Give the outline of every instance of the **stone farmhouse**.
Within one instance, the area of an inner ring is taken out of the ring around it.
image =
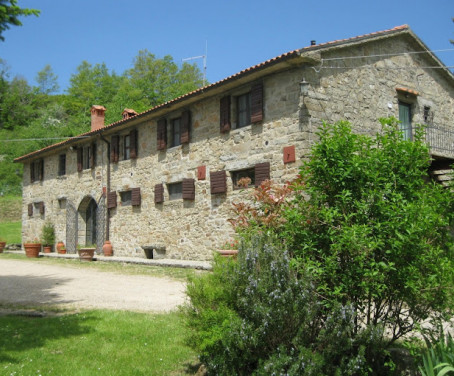
[[[350,121],[357,132],[373,134],[380,129],[378,118],[392,116],[400,119],[404,137],[411,139],[417,123],[427,125],[426,140],[430,147],[433,160],[431,172],[435,179],[443,180],[447,169],[454,161],[454,77],[446,67],[408,27],[404,26],[348,39],[319,44],[314,41],[309,46],[289,52],[244,70],[227,78],[140,113],[126,108],[120,121],[104,126],[105,107],[98,105],[92,107],[91,131],[19,157],[16,162],[24,163],[22,231],[23,241],[38,237],[46,220],[55,224],[57,239],[65,242],[68,252],[76,252],[76,244],[95,243],[99,254],[106,238],[112,242],[115,255],[144,257],[143,248],[150,245],[155,248],[155,256],[178,259],[207,260],[234,235],[230,222],[232,202],[246,199],[249,190],[239,189],[238,182],[242,177],[249,177],[253,186],[267,179],[282,183],[296,176],[301,162],[309,156],[311,144],[316,140],[316,132],[322,121],[333,122],[344,119]]]

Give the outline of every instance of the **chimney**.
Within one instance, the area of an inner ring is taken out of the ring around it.
[[[97,105],[93,105],[91,109],[91,131],[94,131],[103,128],[104,126],[105,113],[106,109],[104,106]]]
[[[122,120],[127,119],[137,115],[139,114],[134,110],[132,109],[125,108],[123,112],[122,113]]]
[[[316,45],[316,40],[311,40],[311,44],[309,45],[314,46]]]

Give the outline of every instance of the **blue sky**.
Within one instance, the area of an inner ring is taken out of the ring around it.
[[[23,18],[23,27],[13,27],[4,33],[5,42],[0,42],[0,58],[8,62],[11,74],[25,77],[30,85],[35,85],[36,73],[49,63],[59,78],[59,84],[62,91],[67,88],[71,74],[76,73],[76,67],[84,60],[94,64],[104,62],[110,70],[120,73],[132,66],[133,59],[141,49],[147,49],[159,58],[170,54],[179,65],[183,58],[204,55],[207,43],[207,80],[213,83],[244,69],[289,51],[309,45],[311,40],[321,43],[388,29],[407,23],[431,50],[450,50],[435,53],[447,66],[454,66],[454,45],[449,44],[449,39],[454,39],[454,0],[435,0],[431,2],[420,0],[336,0],[262,1],[234,0],[225,1],[137,0],[18,0],[21,7],[41,9],[41,16]],[[194,60],[202,70],[202,59]]]

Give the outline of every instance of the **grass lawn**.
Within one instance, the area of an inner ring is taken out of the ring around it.
[[[21,223],[20,221],[14,222],[8,221],[10,222],[0,222],[0,238],[5,239],[5,240],[8,244],[11,243],[21,243]]]
[[[186,330],[183,317],[179,313],[159,314],[149,314],[118,311],[96,310],[46,317],[0,316],[0,374],[5,375],[194,375],[197,370],[197,358],[194,352],[183,343]]]

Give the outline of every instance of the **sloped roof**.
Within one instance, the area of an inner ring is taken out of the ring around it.
[[[427,47],[411,30],[407,24],[389,29],[345,39],[337,40],[305,47],[288,52],[243,70],[217,82],[185,94],[172,100],[165,102],[136,115],[117,121],[97,130],[88,132],[82,134],[51,145],[14,159],[15,162],[23,162],[29,159],[35,158],[43,153],[79,142],[83,139],[98,135],[139,118],[154,113],[171,105],[186,101],[190,98],[196,97],[241,78],[287,60],[298,58],[308,52],[339,47],[341,47],[347,44],[362,43],[368,40],[375,39],[396,34],[407,33],[419,44],[422,49],[427,51],[436,62],[445,69],[448,74],[454,80],[453,75],[436,56],[429,52]]]

